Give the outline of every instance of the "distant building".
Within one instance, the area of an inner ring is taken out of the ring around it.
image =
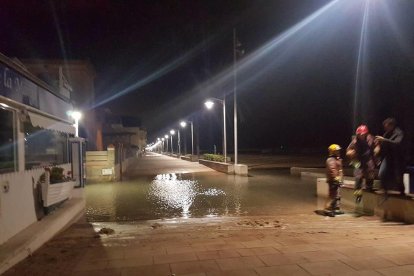
[[[99,109],[97,112],[98,124],[102,126],[102,135],[103,145],[105,149],[111,144],[116,146],[121,144],[124,149],[126,154],[130,156],[134,154],[142,151],[145,147],[147,143],[147,131],[142,128],[141,122],[138,117],[130,116],[123,116],[112,114],[109,109]]]
[[[99,128],[96,123],[96,118],[94,110],[95,91],[95,87],[94,83],[96,75],[93,65],[87,60],[60,60],[26,59],[21,61],[31,73],[51,86],[56,88],[64,95],[69,96],[76,109],[82,112],[83,116],[80,122],[80,129],[81,135],[87,139],[88,143],[88,149],[92,150],[97,149],[102,149],[100,133]]]

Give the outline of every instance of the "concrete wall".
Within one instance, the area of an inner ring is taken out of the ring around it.
[[[199,163],[206,166],[211,168],[217,171],[226,173],[230,174],[234,174],[234,165],[232,164],[225,163],[212,161],[201,159],[199,159]]]
[[[112,149],[107,151],[86,151],[86,179],[88,183],[88,181],[97,182],[101,182],[112,181],[116,178],[115,171],[115,151],[116,150]]]
[[[414,222],[414,200],[397,196],[389,196],[386,201],[382,194],[363,191],[362,201],[356,205],[355,198],[353,194],[354,190],[354,181],[345,181],[345,187],[342,187],[340,192],[341,196],[341,205],[350,209],[352,209],[361,214],[368,215],[375,215],[387,220],[398,221],[413,224]],[[318,207],[322,209],[328,196],[328,186],[326,182],[326,178],[318,178],[316,181],[316,191],[318,198]]]
[[[122,169],[120,164],[115,164],[115,148],[108,148],[108,151],[90,151],[86,152],[86,175],[87,181],[96,182],[106,182],[118,180],[122,179],[122,173],[125,173],[131,162],[136,157],[127,158],[122,161]],[[111,174],[105,175],[103,174],[104,170],[111,171]]]
[[[0,174],[0,183],[1,187],[0,194],[0,245],[12,237],[33,223],[37,221],[35,210],[35,193],[34,188],[44,170],[42,167],[38,169],[28,170],[27,171],[4,174]],[[66,171],[71,171],[71,164],[58,165]],[[5,187],[9,187],[7,192]]]

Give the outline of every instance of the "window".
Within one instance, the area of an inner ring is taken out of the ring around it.
[[[26,169],[29,169],[38,167],[55,165],[68,163],[68,134],[58,132],[53,130],[43,129],[38,127],[34,127],[30,124],[26,124],[25,129],[25,165]]]
[[[0,173],[13,172],[17,170],[17,151],[16,140],[15,117],[15,112],[7,109],[0,106]]]

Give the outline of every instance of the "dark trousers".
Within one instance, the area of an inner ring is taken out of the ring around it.
[[[403,170],[396,164],[386,158],[382,161],[379,172],[379,177],[381,181],[381,184],[385,192],[389,191],[390,190],[395,189],[401,193],[404,193],[403,172]]]
[[[328,182],[329,190],[329,199],[326,205],[326,209],[333,210],[339,208],[340,197],[339,188],[340,187],[337,183],[333,182]]]
[[[366,184],[366,189],[371,190],[373,187],[373,185],[375,177],[375,164],[373,160],[370,160],[366,162],[361,162],[361,167],[359,168],[354,169],[355,183],[355,189],[362,189],[362,184],[364,178],[366,181],[365,186]]]

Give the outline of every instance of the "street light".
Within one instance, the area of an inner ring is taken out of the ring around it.
[[[68,112],[69,116],[73,118],[75,122],[74,124],[75,130],[75,137],[79,137],[79,121],[82,117],[82,113],[74,110],[75,111],[70,111]]]
[[[224,159],[227,164],[227,152],[226,133],[226,108],[225,95],[223,100],[216,98],[211,98],[209,99],[204,103],[207,108],[207,109],[211,109],[214,105],[214,102],[212,101],[216,101],[222,104],[223,106],[223,149]]]
[[[167,143],[166,146],[167,146],[166,148],[166,152],[168,155],[168,141],[169,135],[165,135],[164,137]]]
[[[187,126],[187,122],[191,124],[191,140],[192,144],[191,151],[192,155],[194,155],[194,137],[193,126],[193,122],[191,121],[181,121],[180,124],[182,128],[185,128]]]
[[[171,136],[170,134],[171,140],[171,154],[173,154],[173,135],[175,135],[175,130],[173,129],[171,130],[170,131]]]
[[[162,148],[161,153],[163,152],[164,148],[164,144],[165,138],[163,138],[165,137],[161,138],[162,143],[162,147],[160,148]]]

